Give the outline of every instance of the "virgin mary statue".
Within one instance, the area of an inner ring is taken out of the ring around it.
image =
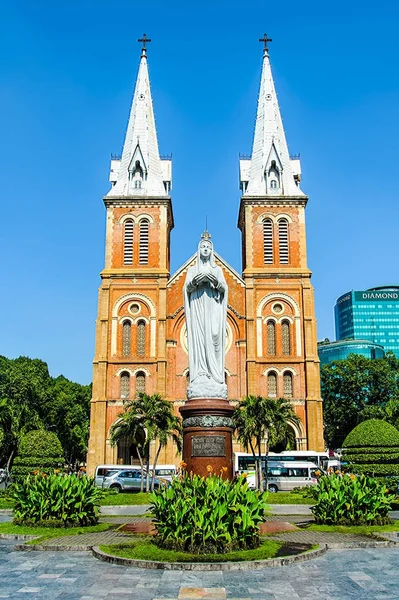
[[[225,383],[225,347],[227,304],[228,288],[221,268],[215,264],[213,246],[208,232],[203,232],[198,247],[196,264],[188,270],[184,288],[184,302],[188,341],[189,369],[189,377],[190,381],[187,392],[187,398],[227,398],[227,387]]]

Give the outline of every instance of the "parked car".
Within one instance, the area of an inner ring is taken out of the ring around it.
[[[274,493],[278,491],[291,491],[295,488],[309,486],[317,484],[317,478],[315,473],[320,470],[316,464],[306,461],[302,462],[290,461],[276,461],[273,465],[269,465],[268,472],[268,491]],[[253,489],[255,488],[255,474],[247,476],[248,486]]]
[[[159,478],[164,480],[171,481],[177,474],[177,470],[176,466],[171,464],[169,465],[165,465],[159,464],[161,465],[156,465],[155,470],[155,476]],[[152,465],[151,467],[150,465],[149,472],[152,473],[153,469]]]
[[[123,469],[131,469],[133,465],[126,465],[106,464],[101,465],[97,465],[94,475],[95,485],[99,487],[102,487],[103,480],[106,473],[110,474],[115,473]]]
[[[107,472],[103,479],[102,485],[103,489],[117,489],[120,491],[140,491],[141,487],[141,471],[136,469],[122,469],[115,472]],[[162,485],[168,485],[168,482],[164,479],[156,477],[154,480],[154,488],[156,489]],[[144,472],[144,486],[146,482],[146,475]],[[152,477],[150,475],[150,485],[152,481]]]

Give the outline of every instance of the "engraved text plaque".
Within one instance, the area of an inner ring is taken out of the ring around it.
[[[226,456],[225,441],[225,436],[197,436],[192,438],[192,457]]]

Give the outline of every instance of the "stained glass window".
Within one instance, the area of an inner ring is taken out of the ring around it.
[[[128,399],[130,396],[130,376],[128,372],[122,372],[120,376],[120,395],[121,399]]]
[[[131,352],[131,325],[130,321],[127,320],[123,322],[122,329],[122,355],[125,356],[130,356]]]
[[[270,319],[267,323],[267,338],[268,354],[271,355],[275,355],[276,353],[276,345],[275,326],[275,322],[271,320]]]
[[[136,375],[136,397],[138,397],[140,393],[145,393],[146,389],[145,373],[139,371]]]
[[[268,385],[268,396],[271,397],[276,397],[277,395],[277,376],[275,372],[269,372],[267,377]]]
[[[287,398],[292,398],[293,394],[292,375],[290,372],[285,372],[283,376],[283,383],[284,397]]]
[[[142,356],[146,355],[145,354],[146,346],[146,325],[145,321],[139,321],[137,327],[137,355]]]
[[[290,355],[291,353],[290,332],[290,325],[289,321],[283,321],[281,326],[282,330],[282,351],[283,355]]]

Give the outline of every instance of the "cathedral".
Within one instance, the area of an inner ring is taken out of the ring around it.
[[[171,194],[172,180],[172,160],[159,154],[144,36],[138,74],[122,154],[111,159],[110,180],[111,188],[104,198],[106,210],[106,253],[99,291],[88,460],[88,473],[93,474],[96,465],[114,463],[132,464],[137,462],[137,454],[129,439],[114,447],[110,444],[110,428],[117,420],[127,400],[133,399],[141,392],[158,393],[172,403],[176,414],[185,401],[188,382],[187,334],[183,303],[183,286],[188,268],[195,262],[195,253],[174,273],[170,274],[170,233],[174,226]],[[239,161],[241,197],[238,212],[238,226],[242,235],[242,273],[237,272],[215,251],[216,262],[223,271],[228,287],[225,375],[229,401],[234,402],[249,394],[289,399],[301,421],[300,426],[292,425],[297,450],[324,451],[322,408],[313,293],[306,255],[305,210],[308,198],[300,187],[301,172],[299,157],[289,154],[272,74],[267,43],[265,35],[261,77],[252,153]],[[162,451],[158,463],[163,464],[178,464],[180,460],[172,443]],[[237,442],[233,444],[234,451],[242,450]]]

